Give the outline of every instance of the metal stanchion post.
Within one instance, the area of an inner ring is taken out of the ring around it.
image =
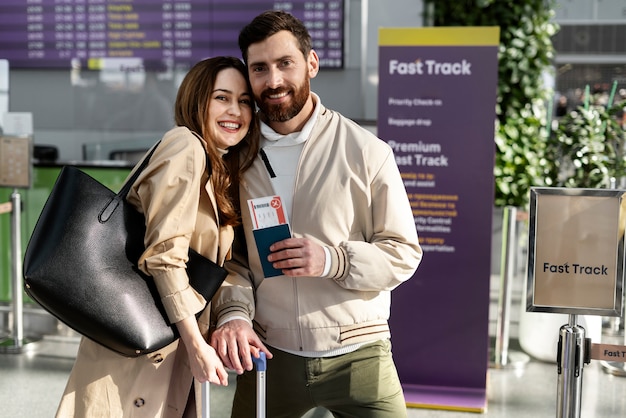
[[[606,326],[603,327],[603,333],[611,337],[618,337],[624,335],[624,322],[623,318],[624,314],[622,316],[616,317],[609,317],[606,322]],[[617,179],[612,176],[609,180],[609,189],[615,189],[617,186]]]
[[[23,334],[23,314],[22,279],[21,232],[21,196],[15,188],[11,196],[12,207],[11,218],[11,245],[12,267],[12,301],[13,315],[12,338],[5,340],[0,343],[0,352],[11,353],[20,353],[24,351],[29,341],[25,340]]]
[[[501,266],[501,279],[498,306],[498,314],[495,347],[491,357],[491,366],[497,368],[522,368],[529,360],[529,356],[523,353],[516,351],[509,351],[510,306],[511,304],[511,282],[514,276],[515,264],[515,255],[517,208],[508,206],[504,208],[503,217],[503,235]]]
[[[605,372],[612,375],[622,377],[626,377],[626,363],[621,362],[605,361],[601,361],[601,365]],[[626,333],[622,333],[622,344],[626,346]],[[622,313],[622,317],[624,317],[624,313]]]
[[[608,329],[602,329],[608,336],[617,337],[622,337],[623,344],[626,345],[626,331],[624,330],[624,326],[626,313],[626,309],[622,308],[621,316],[609,318],[609,325]],[[602,361],[601,364],[604,370],[609,374],[622,377],[626,377],[626,364],[622,362],[616,362]],[[616,187],[616,178],[611,178],[609,186],[611,189]],[[626,301],[624,298],[622,306],[626,306]],[[622,299],[626,296],[623,292]]]
[[[576,325],[576,315],[569,315],[569,324],[563,325],[560,330],[558,345],[557,361],[558,375],[557,400],[557,418],[579,418],[581,411],[581,401],[583,369],[587,357],[585,339],[585,331],[583,327]]]

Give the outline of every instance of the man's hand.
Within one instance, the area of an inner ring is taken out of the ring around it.
[[[317,277],[321,276],[324,270],[325,262],[325,253],[323,247],[309,239],[305,238],[289,238],[278,242],[269,247],[271,252],[267,259],[273,263],[273,267],[282,271],[282,274],[293,277],[304,276]]]
[[[240,319],[234,319],[217,328],[211,335],[211,345],[217,352],[225,366],[233,370],[238,374],[242,374],[245,369],[249,371],[253,369],[253,363],[250,356],[259,357],[259,351],[265,352],[267,359],[271,359],[273,354],[266,348],[247,321]]]

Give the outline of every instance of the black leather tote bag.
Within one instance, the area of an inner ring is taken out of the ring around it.
[[[24,283],[26,293],[46,310],[75,331],[122,355],[133,357],[153,352],[175,341],[178,337],[177,328],[169,323],[152,278],[140,272],[136,264],[144,249],[145,220],[143,215],[124,199],[140,172],[145,168],[156,146],[117,194],[76,167],[68,166],[63,167],[46,202],[27,246],[24,261]],[[227,276],[226,270],[190,249],[187,270],[191,285],[209,301]]]

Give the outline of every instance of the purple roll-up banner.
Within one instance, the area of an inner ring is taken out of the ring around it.
[[[392,146],[412,206],[415,223],[424,253],[423,260],[414,277],[393,292],[390,320],[394,355],[408,406],[478,412],[484,412],[487,406],[486,386],[489,363],[489,321],[492,219],[494,200],[494,164],[495,152],[494,129],[497,88],[499,27],[428,27],[424,28],[380,28],[379,36],[378,136]]]

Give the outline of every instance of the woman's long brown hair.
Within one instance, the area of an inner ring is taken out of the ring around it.
[[[233,68],[239,71],[246,81],[251,98],[253,97],[246,67],[240,59],[233,57],[224,57],[220,56],[203,60],[197,63],[192,67],[184,78],[178,90],[174,110],[176,125],[186,127],[204,138],[208,146],[207,152],[210,164],[211,174],[210,180],[214,188],[220,219],[220,225],[237,225],[240,220],[240,215],[238,186],[242,173],[249,168],[258,152],[260,132],[258,118],[252,104],[252,118],[248,132],[243,140],[235,146],[229,148],[228,152],[222,159],[222,154],[218,150],[213,139],[208,136],[208,132],[205,125],[211,96],[218,73],[224,69]]]

